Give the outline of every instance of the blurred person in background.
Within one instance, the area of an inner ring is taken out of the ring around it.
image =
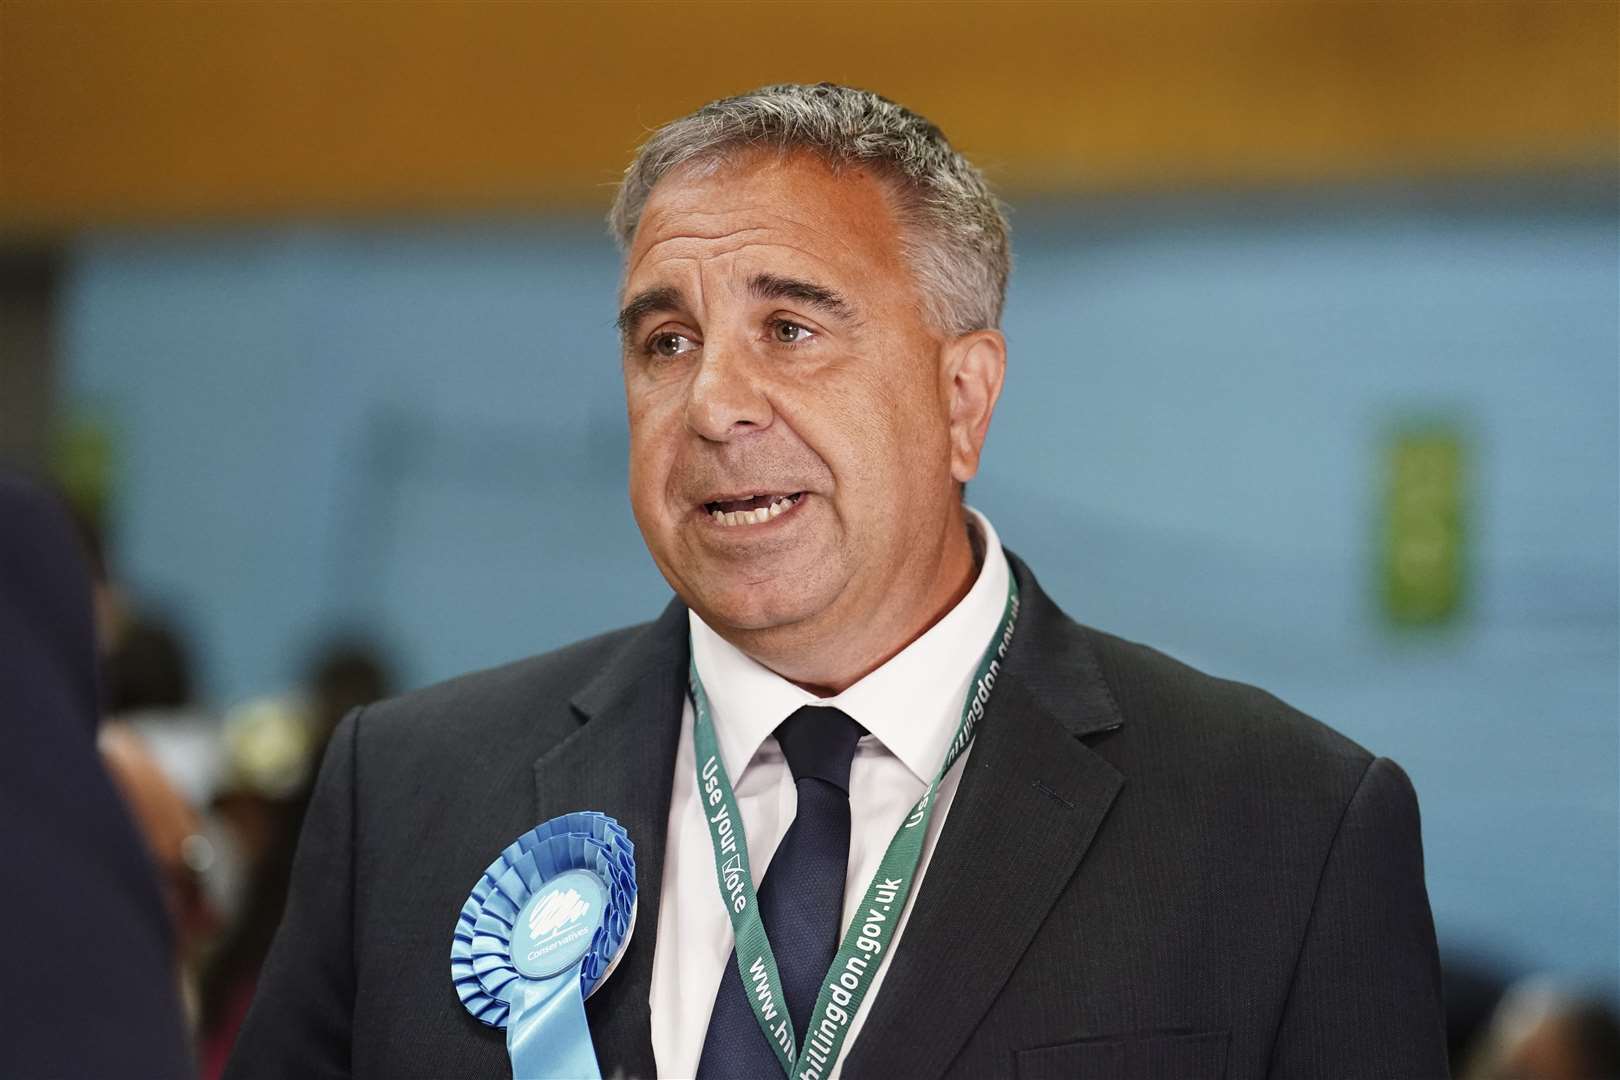
[[[85,555],[65,512],[40,490],[18,477],[0,474],[0,861],[7,869],[7,887],[0,891],[0,1003],[0,1077],[186,1077],[194,1072],[180,1005],[174,961],[174,933],[149,852],[96,751],[99,716],[97,657],[90,579]]]
[[[206,1080],[221,1075],[256,988],[259,975],[285,907],[298,837],[309,800],[314,771],[338,722],[350,711],[389,695],[393,679],[379,649],[359,637],[334,640],[314,653],[300,693],[248,702],[228,712],[225,719],[226,777],[213,801],[213,812],[224,825],[230,860],[240,880],[239,902],[202,975],[200,1032],[202,1077]]]
[[[307,679],[311,710],[311,721],[320,745],[325,745],[344,716],[355,709],[378,701],[394,692],[395,682],[391,667],[379,646],[358,635],[334,640],[321,649],[310,663]]]
[[[118,598],[119,617],[108,623],[104,665],[105,722],[99,739],[104,759],[131,807],[163,875],[167,899],[177,932],[177,953],[188,1016],[195,1023],[200,1011],[198,979],[208,949],[230,911],[228,893],[222,886],[222,835],[209,808],[219,777],[222,745],[219,720],[194,701],[189,657],[181,634],[164,619],[128,607],[125,591],[103,584],[101,590]]]
[[[391,679],[379,650],[359,636],[336,637],[312,652],[299,688],[288,693],[245,701],[221,714],[197,699],[190,649],[179,625],[146,605],[138,588],[115,575],[105,534],[86,513],[74,512],[74,524],[91,558],[104,715],[98,741],[105,766],[123,798],[159,871],[165,901],[175,933],[175,958],[185,1011],[199,1048],[204,1078],[220,1074],[285,902],[292,857],[314,770],[330,734],[346,711],[387,695]]]
[[[1511,981],[1498,964],[1472,952],[1453,947],[1442,951],[1441,958],[1449,1060],[1459,1066],[1466,1061],[1487,1028]]]
[[[136,821],[150,855],[159,872],[167,910],[175,935],[175,959],[188,1021],[194,1022],[198,1013],[197,972],[201,957],[220,924],[199,872],[208,869],[213,847],[204,835],[202,816],[181,793],[140,734],[127,724],[110,719],[105,722],[97,739],[104,763]]]
[[[1620,1018],[1607,1002],[1570,991],[1542,978],[1531,978],[1514,985],[1501,1001],[1460,1076],[1462,1080],[1620,1080]]]
[[[194,698],[191,660],[184,636],[176,624],[150,611],[138,610],[115,629],[105,664],[106,709],[108,717],[126,724],[138,734],[176,788],[193,807],[206,808],[221,778],[223,745],[219,717]]]

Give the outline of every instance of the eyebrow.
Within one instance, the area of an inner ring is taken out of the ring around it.
[[[638,323],[648,315],[659,312],[673,312],[685,309],[684,299],[679,289],[671,286],[658,286],[640,291],[624,305],[616,320],[616,326],[622,336],[628,336]]]
[[[751,278],[748,284],[749,292],[758,300],[792,300],[808,304],[845,321],[856,322],[855,308],[835,290],[807,281],[763,272]],[[656,286],[638,292],[625,305],[617,316],[615,324],[621,336],[628,336],[643,319],[652,314],[685,310],[687,306],[682,292],[674,286]]]
[[[853,322],[856,314],[852,305],[835,291],[811,282],[761,272],[749,280],[749,290],[757,300],[793,300],[813,306],[831,315]]]

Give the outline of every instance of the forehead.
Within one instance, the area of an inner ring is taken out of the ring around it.
[[[909,286],[909,275],[901,257],[900,230],[890,186],[866,169],[850,165],[837,170],[812,154],[781,155],[760,153],[733,162],[688,164],[673,171],[652,188],[626,261],[625,289],[671,274],[733,269],[739,273],[777,266],[795,266],[837,276],[852,284]]]

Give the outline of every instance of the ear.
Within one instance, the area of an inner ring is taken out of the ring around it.
[[[1006,346],[1004,336],[997,330],[981,330],[964,335],[946,343],[943,370],[949,413],[952,477],[964,485],[976,475],[989,424],[1003,384],[1006,362]]]

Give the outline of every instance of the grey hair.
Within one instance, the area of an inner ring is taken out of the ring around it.
[[[729,155],[765,148],[785,155],[800,150],[814,152],[835,168],[853,164],[873,166],[896,190],[904,254],[913,271],[925,312],[937,328],[954,335],[999,326],[1010,268],[1009,222],[978,169],[953,149],[939,128],[923,117],[873,92],[828,83],[773,85],[711,103],[656,130],[640,148],[620,184],[607,222],[622,252],[629,250],[653,187],[671,171],[690,162],[723,164]]]

